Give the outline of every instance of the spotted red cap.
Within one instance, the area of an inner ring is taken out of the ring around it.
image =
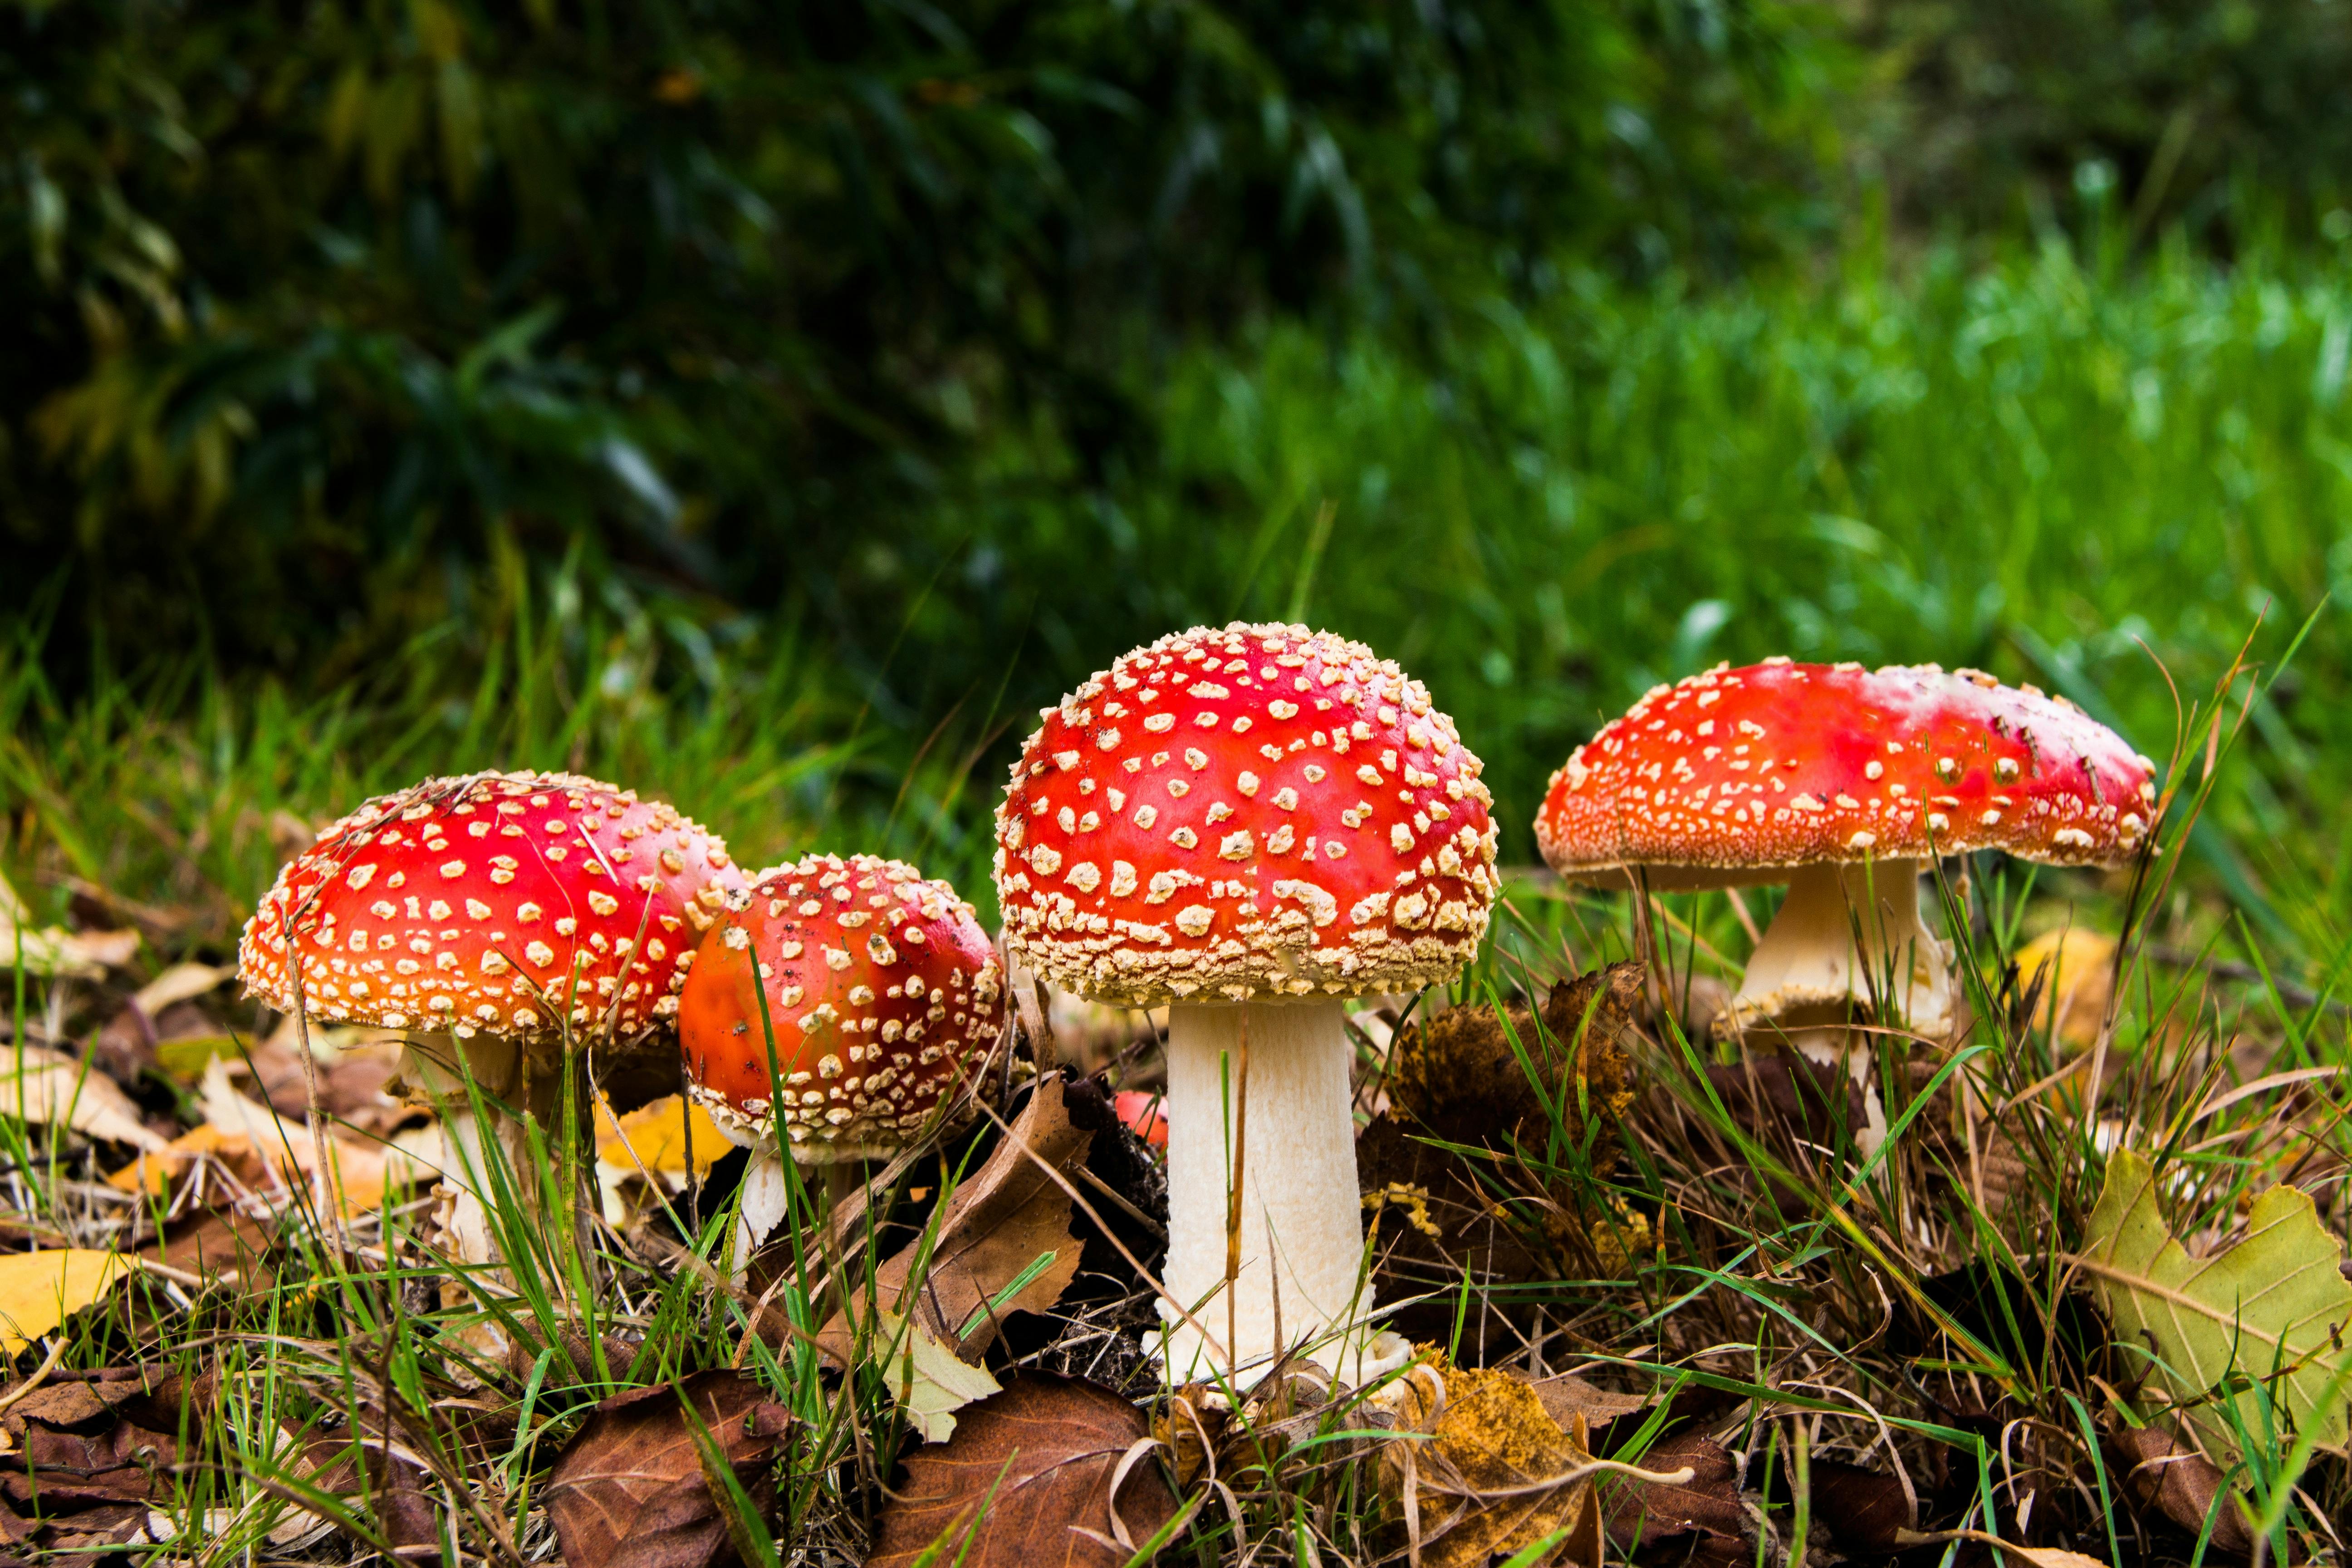
[[[681,1001],[680,1038],[692,1093],[734,1142],[758,1147],[772,1136],[772,1087],[782,1085],[782,1116],[794,1156],[808,1163],[888,1156],[967,1086],[982,1085],[1003,1028],[1000,967],[972,910],[944,880],[926,880],[909,865],[869,856],[814,856],[762,873],[704,942]],[[776,1050],[773,1081],[765,1046],[772,1028]]]
[[[1824,666],[1778,659],[1736,670],[1724,667],[1652,691],[1579,749],[1554,776],[1534,826],[1546,860],[1566,876],[1610,879],[1628,865],[1684,868],[1653,879],[1666,887],[1773,879],[1745,874],[1809,863],[1924,858],[1991,848],[2046,863],[2110,865],[2129,858],[2147,835],[2155,792],[2152,763],[2063,698],[2002,685],[1983,672],[1922,667]]]
[[[550,1009],[568,1007],[573,1026],[602,1025],[614,1005],[623,1038],[673,1016],[696,942],[743,881],[721,842],[669,806],[574,774],[517,773],[436,778],[363,804],[285,867],[245,927],[239,952],[244,990],[284,1013],[295,1010],[294,954],[299,952],[301,1000],[311,1018],[404,1029],[530,1036],[556,1031]],[[645,950],[631,961],[642,925]]]
[[[1051,710],[1025,746],[999,813],[995,878],[1010,952],[1060,987],[1108,1001],[1147,1006],[1199,994],[1225,998],[1407,990],[1450,980],[1477,949],[1496,891],[1495,833],[1480,765],[1421,685],[1360,645],[1297,626],[1237,624],[1176,634],[1125,656]]]

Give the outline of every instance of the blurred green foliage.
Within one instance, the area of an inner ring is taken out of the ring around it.
[[[0,478],[17,602],[64,570],[66,658],[99,632],[127,647],[205,642],[227,662],[336,678],[465,604],[459,589],[507,540],[541,559],[583,542],[602,566],[681,593],[818,616],[859,659],[877,655],[877,607],[855,594],[845,566],[865,541],[929,534],[992,440],[1049,432],[1085,479],[1150,463],[1148,413],[1133,391],[1138,357],[1265,313],[1345,314],[1439,338],[1476,299],[1541,292],[1574,258],[1730,267],[1780,242],[1822,120],[1802,16],[1774,0],[1461,0],[1412,5],[1060,0],[938,6],[905,0],[801,6],[712,0],[616,5],[412,0],[206,6],[182,0],[0,3],[0,293],[14,306],[0,321]]]
[[[1907,221],[1957,235],[2050,226],[2077,195],[2115,207],[2137,242],[2176,227],[2221,255],[2279,229],[2339,242],[2352,234],[2347,172],[2352,163],[2352,110],[2343,89],[2352,67],[2352,9],[2323,0],[1852,0],[1852,41],[1873,60],[1873,86],[1853,101],[1852,146]]]

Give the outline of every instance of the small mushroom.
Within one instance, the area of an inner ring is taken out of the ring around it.
[[[997,815],[996,884],[1010,955],[1066,991],[1131,1008],[1169,1005],[1167,1116],[1171,1194],[1166,1358],[1169,1377],[1261,1376],[1279,1352],[1301,1347],[1358,1379],[1403,1357],[1402,1341],[1370,1330],[1350,1101],[1346,998],[1450,982],[1476,952],[1496,891],[1493,826],[1480,764],[1420,685],[1360,645],[1297,626],[1235,624],[1172,635],[1125,656],[1049,710],[1024,747]],[[1237,1178],[1242,1188],[1239,1269],[1226,1293],[1228,1195]]]
[[[609,1026],[623,1043],[670,1031],[697,942],[742,881],[722,842],[667,805],[591,779],[562,773],[485,773],[436,779],[364,803],[284,867],[243,931],[238,970],[246,993],[287,1014],[301,1008],[311,1020],[405,1030],[402,1074],[440,1113],[447,1151],[445,1230],[460,1262],[490,1262],[497,1257],[480,1188],[490,1138],[497,1139],[528,1203],[537,1196],[522,1125],[497,1104],[544,1119],[559,1104],[563,1051]],[[465,1084],[470,1075],[492,1107],[486,1124],[478,1124]]]
[[[761,872],[705,939],[681,997],[680,1037],[690,1091],[730,1141],[753,1152],[741,1201],[738,1267],[785,1214],[784,1149],[801,1165],[824,1167],[835,1198],[856,1184],[861,1161],[885,1158],[971,1110],[1003,1034],[1003,988],[997,958],[971,906],[944,880],[926,880],[913,866],[866,855],[822,856]]]
[[[2048,864],[2108,866],[2127,862],[2148,836],[2156,795],[2152,763],[2066,700],[1963,668],[1796,664],[1782,658],[1736,670],[1724,666],[1652,691],[1576,751],[1553,778],[1534,827],[1547,862],[1569,879],[1624,887],[1640,867],[1653,889],[1695,889],[1786,881],[1790,892],[1759,944],[1718,1029],[1729,1033],[1772,1028],[1817,1062],[1845,1064],[1864,1089],[1870,1125],[1856,1136],[1865,1153],[1883,1142],[1886,1125],[1864,1049],[1844,1026],[1859,1007],[1875,1007],[1879,1021],[1940,1037],[1956,1022],[1949,949],[1919,922],[1917,881],[1930,858],[1990,848]]]

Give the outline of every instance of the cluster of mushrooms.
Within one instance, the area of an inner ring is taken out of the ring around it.
[[[527,1137],[558,1109],[566,1051],[667,1052],[726,1136],[752,1152],[739,1209],[739,1260],[783,1217],[788,1158],[845,1190],[875,1161],[954,1129],[1003,1080],[1008,960],[1066,991],[1118,1006],[1166,1007],[1169,1235],[1157,1351],[1173,1382],[1216,1375],[1245,1384],[1289,1351],[1358,1383],[1403,1363],[1409,1347],[1377,1325],[1356,1173],[1348,1001],[1447,984],[1475,954],[1500,888],[1491,798],[1475,757],[1419,683],[1360,644],[1297,626],[1236,624],[1175,634],[1128,654],[1041,715],[995,816],[1002,955],[954,888],[893,859],[819,855],[746,877],[717,838],[666,805],[571,774],[492,773],[432,780],[365,804],[283,869],[245,931],[240,966],[247,990],[279,1011],[406,1032],[405,1080],[440,1112],[447,1152],[438,1221],[453,1258],[497,1261],[483,1174],[495,1140],[509,1171],[528,1172]],[[1534,827],[1546,860],[1570,879],[1663,889],[1789,884],[1718,1028],[1846,1068],[1871,1091],[1869,1032],[1894,1027],[1937,1039],[1956,1023],[1949,949],[1918,920],[1918,879],[1932,858],[1989,848],[2053,864],[2123,864],[2149,836],[2154,765],[2067,702],[1971,671],[1769,661],[1658,687],[1578,750],[1552,779]],[[1874,1090],[1863,1147],[1885,1130]]]

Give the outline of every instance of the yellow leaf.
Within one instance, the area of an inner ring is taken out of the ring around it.
[[[69,1315],[95,1302],[123,1268],[120,1256],[112,1251],[79,1248],[0,1255],[0,1354],[14,1356],[36,1340],[57,1330]]]
[[[164,1141],[143,1126],[136,1106],[113,1081],[81,1060],[44,1047],[26,1046],[11,1050],[0,1047],[0,1114],[42,1124],[62,1124],[101,1140],[151,1151],[163,1149]]]
[[[877,1351],[896,1350],[882,1368],[895,1395],[906,1409],[909,1423],[928,1443],[945,1442],[957,1424],[953,1412],[972,1402],[1001,1391],[1001,1385],[985,1369],[967,1364],[919,1322],[908,1321],[878,1307],[874,1313]]]
[[[1572,1474],[1590,1461],[1579,1415],[1575,1434],[1559,1426],[1525,1381],[1508,1373],[1453,1366],[1433,1352],[1392,1386],[1408,1430],[1429,1435],[1392,1441],[1383,1452],[1381,1479],[1383,1492],[1418,1541],[1423,1568],[1476,1568],[1531,1549],[1541,1549],[1536,1563],[1600,1563],[1601,1521],[1589,1476]]]
[[[2037,974],[2047,970],[2037,1021],[2054,1018],[2056,1038],[2081,1050],[2092,1048],[2110,997],[2116,942],[2114,936],[2070,925],[2042,934],[2017,952],[2015,961],[2021,985],[2031,987]]]
[[[598,1161],[625,1174],[635,1174],[640,1164],[647,1171],[674,1178],[687,1174],[688,1108],[684,1097],[672,1095],[615,1119],[607,1105],[600,1100],[596,1112]],[[695,1174],[707,1174],[712,1164],[732,1146],[706,1111],[698,1104],[690,1110],[692,1155]]]

